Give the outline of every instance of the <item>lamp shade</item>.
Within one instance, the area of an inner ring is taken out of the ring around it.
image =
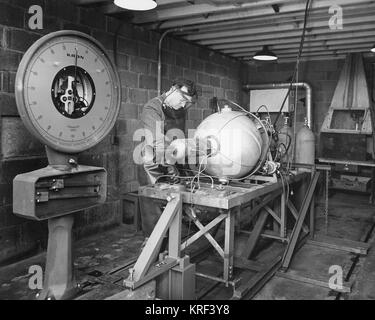
[[[277,60],[278,58],[275,53],[274,53],[268,49],[268,46],[264,45],[266,46],[263,46],[262,50],[259,51],[254,54],[253,59],[263,61],[268,61]]]
[[[371,52],[375,53],[375,44],[374,44],[371,49]]]
[[[114,4],[122,8],[130,10],[144,11],[154,9],[157,5],[157,3],[153,0],[114,0]]]

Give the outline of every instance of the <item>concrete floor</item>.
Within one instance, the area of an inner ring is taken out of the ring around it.
[[[81,240],[74,243],[74,264],[76,280],[85,286],[82,295],[100,286],[100,289],[95,297],[99,299],[104,295],[118,292],[118,286],[108,286],[105,294],[99,282],[95,281],[96,276],[90,276],[90,274],[105,274],[109,271],[121,268],[139,254],[139,250],[143,242],[144,238],[141,233],[136,233],[134,229],[124,225],[122,226]],[[38,265],[45,269],[45,253],[36,256],[2,268],[0,270],[0,300],[33,300],[38,290],[33,290],[29,289],[28,282],[30,276],[28,272],[30,266],[34,265]]]
[[[371,245],[369,253],[367,257],[360,259],[357,267],[356,280],[353,289],[353,293],[349,297],[350,300],[375,300],[375,232],[372,232],[371,238],[369,240],[369,244]]]
[[[374,244],[373,242],[367,257],[362,257],[348,280],[355,282],[351,293],[339,294],[327,288],[282,278],[276,276],[271,279],[255,297],[256,300],[321,300],[344,299],[375,299],[375,255]],[[365,241],[365,236],[369,233],[374,222],[375,207],[368,203],[368,196],[337,192],[329,198],[329,213],[327,218],[324,214],[324,204],[319,204],[316,209],[316,236],[323,235],[356,241]],[[355,260],[356,254],[305,244],[295,255],[289,269],[291,273],[309,278],[322,280],[327,282],[332,275],[329,271],[329,266],[336,265],[343,267],[345,279]]]

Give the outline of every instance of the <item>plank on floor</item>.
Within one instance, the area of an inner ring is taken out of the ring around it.
[[[346,239],[343,239],[332,237],[322,235],[318,235],[312,240],[308,240],[307,242],[312,245],[329,248],[350,252],[365,255],[367,254],[370,247],[368,243],[358,241],[354,241]]]

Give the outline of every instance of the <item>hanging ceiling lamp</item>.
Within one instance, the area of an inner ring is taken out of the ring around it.
[[[279,58],[273,52],[269,50],[267,45],[263,46],[262,50],[259,51],[254,54],[253,59],[258,60],[265,61],[269,61],[276,60]]]
[[[375,53],[375,44],[374,44],[371,49],[371,52]]]
[[[122,8],[130,10],[135,10],[144,11],[154,9],[157,5],[156,1],[152,0],[114,0],[114,4]]]

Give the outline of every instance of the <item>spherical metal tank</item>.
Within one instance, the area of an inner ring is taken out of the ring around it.
[[[242,178],[251,172],[257,164],[262,154],[262,137],[256,125],[244,112],[232,111],[231,108],[225,107],[219,112],[211,115],[205,119],[198,127],[195,134],[195,139],[204,140],[209,141],[211,148],[211,157],[201,158],[206,161],[202,166],[209,175],[225,179]]]

